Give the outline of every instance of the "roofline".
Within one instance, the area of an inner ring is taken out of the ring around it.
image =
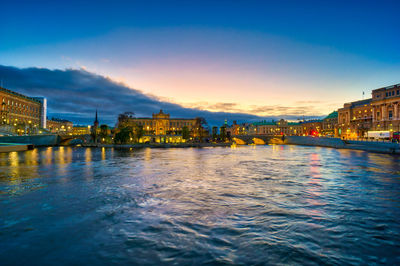
[[[12,91],[8,89],[1,87],[0,86],[0,90],[6,92],[6,93],[14,95],[25,99],[28,100],[41,104],[41,101],[38,100],[33,98],[34,97],[31,97],[21,94],[17,92]]]

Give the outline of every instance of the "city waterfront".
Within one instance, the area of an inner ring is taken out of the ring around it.
[[[78,264],[83,260],[88,264],[201,264],[205,263],[236,264],[399,264],[400,232],[400,156],[317,147],[285,145],[173,149],[126,149],[70,147],[47,147],[22,152],[0,153],[0,258],[2,265],[23,264],[47,265],[58,264]]]

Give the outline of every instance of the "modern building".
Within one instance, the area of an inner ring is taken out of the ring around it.
[[[42,128],[46,128],[47,124],[47,99],[44,97],[32,97],[35,99],[41,102],[40,119],[40,127]]]
[[[143,129],[144,135],[138,142],[169,142],[174,143],[185,142],[184,136],[187,131],[192,139],[202,134],[204,129],[201,126],[198,119],[194,118],[190,119],[182,118],[171,118],[170,114],[166,114],[161,109],[160,112],[152,115],[152,117],[134,117],[133,114],[127,113],[119,115],[117,127],[121,128],[129,126],[133,127],[138,126]]]
[[[73,123],[70,121],[62,119],[53,118],[49,120],[47,120],[47,129],[52,133],[70,134],[71,133],[73,132]]]
[[[43,126],[43,120],[42,118],[45,113],[43,113],[47,110],[43,108],[43,100],[38,100],[37,98],[29,97],[19,93],[0,87],[0,101],[1,105],[0,112],[1,119],[0,123],[4,128],[8,128],[16,133],[20,134],[24,134],[35,133],[39,131],[39,128]]]

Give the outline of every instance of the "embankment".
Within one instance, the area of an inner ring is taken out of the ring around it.
[[[309,137],[311,136],[287,136],[282,144],[296,145],[315,146],[328,147],[340,149],[350,149],[368,151],[373,152],[395,154],[400,154],[400,145],[397,143],[379,142],[359,141],[343,140],[339,138]]]
[[[40,146],[51,146],[58,145],[60,141],[60,139],[58,135],[53,135],[49,134],[47,135],[42,135],[22,136],[4,136],[0,137],[0,143],[10,143],[29,144],[33,144],[35,147]]]

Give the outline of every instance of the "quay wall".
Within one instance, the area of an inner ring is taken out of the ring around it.
[[[338,138],[311,137],[311,136],[287,136],[282,144],[297,145],[313,146],[330,147],[340,149],[351,149],[382,153],[400,154],[400,146],[398,143],[378,142],[361,141],[345,140]]]
[[[0,137],[0,142],[3,143],[11,143],[28,144],[32,144],[35,146],[51,146],[58,145],[60,141],[60,139],[58,135],[53,135],[49,134],[47,135],[42,135],[22,136],[4,136]]]

